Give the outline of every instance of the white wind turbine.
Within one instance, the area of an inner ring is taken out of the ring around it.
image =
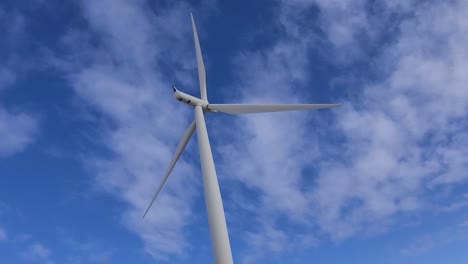
[[[197,133],[202,173],[206,208],[208,216],[209,227],[215,263],[218,264],[228,264],[233,262],[225,218],[223,206],[213,159],[206,126],[204,116],[205,113],[211,113],[222,112],[230,114],[243,114],[254,113],[275,112],[297,110],[327,108],[337,107],[341,104],[209,104],[206,91],[206,75],[200,46],[196,28],[192,14],[191,17],[197,62],[199,80],[201,99],[180,91],[173,85],[173,91],[177,100],[194,107],[195,119],[190,125],[185,132],[177,147],[172,159],[143,217],[145,217],[159,193],[196,128]]]

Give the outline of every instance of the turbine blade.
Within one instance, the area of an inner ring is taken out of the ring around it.
[[[181,139],[178,145],[171,161],[168,167],[165,172],[163,177],[152,199],[143,216],[143,218],[145,217],[161,190],[163,186],[175,165],[181,154],[185,148],[193,133],[195,129],[196,125],[195,119],[187,129]]]
[[[314,109],[327,108],[338,107],[342,104],[210,104],[207,106],[208,110],[213,110],[230,114],[239,114],[258,113],[273,112],[288,111],[297,110]]]
[[[204,64],[200,45],[198,36],[197,31],[192,13],[191,15],[191,19],[194,38],[195,49],[196,53],[199,82],[201,98],[201,99],[207,101],[206,86],[206,76]]]

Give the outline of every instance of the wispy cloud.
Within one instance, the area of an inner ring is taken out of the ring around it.
[[[33,114],[24,112],[17,108],[12,108],[4,106],[0,100],[0,158],[8,156],[24,150],[35,138],[39,129],[39,120],[38,116]],[[7,92],[6,89],[13,89],[19,72],[23,72],[24,63],[20,63],[17,58],[17,54],[14,48],[26,31],[25,27],[26,21],[24,15],[17,10],[7,10],[0,6],[0,32],[2,32],[2,47],[7,53],[0,66],[0,95]]]
[[[379,61],[390,69],[381,81],[367,85],[359,103],[350,101],[342,112],[337,112],[337,130],[347,139],[339,159],[346,163],[334,161],[323,164],[315,199],[323,213],[320,221],[327,230],[332,233],[342,227],[348,230],[343,236],[355,233],[360,225],[370,220],[376,223],[398,213],[423,209],[429,201],[424,198],[428,187],[443,183],[455,183],[465,180],[468,175],[465,172],[468,165],[464,148],[468,135],[463,121],[467,115],[467,103],[466,76],[456,73],[468,66],[460,57],[467,57],[467,52],[460,52],[460,41],[464,41],[468,27],[457,21],[467,14],[467,6],[462,2],[436,4],[419,9],[415,16],[401,25],[401,32],[394,44],[385,51]],[[336,189],[336,178],[345,183],[343,189]],[[328,198],[330,191],[334,191],[333,199]]]
[[[190,247],[186,239],[186,228],[192,221],[192,206],[198,181],[193,177],[200,170],[186,162],[190,149],[180,159],[173,173],[148,216],[142,220],[142,215],[156,187],[181,135],[192,118],[188,109],[176,108],[174,102],[160,99],[172,97],[170,84],[176,80],[183,85],[194,78],[187,70],[194,70],[193,59],[188,62],[187,58],[193,58],[190,28],[190,10],[186,4],[175,4],[170,7],[153,11],[141,1],[81,1],[80,6],[87,24],[87,29],[72,28],[61,41],[72,55],[64,59],[54,59],[53,64],[66,71],[73,89],[83,102],[97,110],[102,119],[98,124],[100,137],[98,142],[103,144],[110,155],[87,153],[86,164],[96,175],[96,187],[112,194],[125,204],[121,219],[124,225],[130,230],[143,239],[146,251],[156,259],[166,259],[168,255],[182,256]],[[168,76],[163,74],[170,71]]]
[[[8,9],[0,5],[0,29],[2,32],[3,37],[4,45],[13,45],[25,34],[26,30],[26,19],[24,15],[19,11],[13,8]]]
[[[415,238],[412,242],[411,240],[408,245],[400,250],[400,254],[408,256],[419,256],[431,251],[433,249],[442,247],[458,241],[464,241],[468,240],[468,226],[465,218],[464,222],[460,222],[443,228],[435,232],[427,233]]]
[[[431,202],[442,204],[450,202],[427,197],[441,186],[466,181],[468,135],[466,129],[467,104],[466,71],[468,58],[465,47],[467,5],[461,1],[446,3],[432,2],[414,9],[415,2],[385,1],[373,9],[371,1],[284,1],[276,11],[284,33],[270,48],[260,51],[244,51],[233,61],[241,81],[232,88],[250,87],[240,93],[238,100],[251,102],[255,99],[265,102],[300,102],[313,101],[311,93],[297,94],[297,88],[306,91],[312,81],[309,56],[318,49],[350,65],[364,57],[379,69],[371,69],[377,77],[371,81],[361,81],[362,87],[350,90],[353,96],[322,99],[328,101],[345,100],[345,107],[331,111],[244,116],[234,119],[235,130],[230,126],[219,126],[224,138],[230,139],[216,149],[222,158],[218,166],[222,181],[230,181],[241,188],[227,188],[226,201],[228,220],[234,226],[247,219],[257,224],[244,226],[238,236],[246,241],[246,261],[253,261],[269,252],[280,253],[290,248],[317,244],[319,235],[338,240],[365,233],[385,231],[394,224],[402,213],[419,212],[429,207]],[[147,252],[157,259],[165,259],[169,255],[183,255],[188,247],[185,230],[193,221],[193,206],[198,180],[192,176],[200,170],[183,156],[147,219],[142,220],[141,216],[160,177],[157,173],[163,171],[181,134],[192,118],[191,113],[162,98],[170,96],[169,84],[175,79],[183,84],[196,83],[189,71],[194,70],[193,55],[187,5],[177,4],[167,9],[152,11],[141,2],[113,1],[83,1],[79,3],[88,27],[70,29],[62,40],[70,56],[53,62],[66,72],[73,89],[86,105],[99,111],[99,140],[105,146],[108,154],[87,153],[86,163],[96,175],[96,187],[110,193],[125,204],[121,218],[124,225],[143,239]],[[386,38],[392,39],[377,51],[372,48]],[[238,189],[249,190],[247,197],[240,197]],[[346,80],[356,77],[346,75],[336,77]],[[319,10],[318,18],[313,15],[315,8]]]
[[[316,243],[315,233],[309,229],[305,234],[303,229],[308,228],[311,211],[310,188],[303,188],[305,177],[302,172],[310,166],[310,162],[318,152],[319,145],[310,134],[316,130],[309,127],[310,113],[291,112],[282,114],[263,114],[238,117],[235,121],[236,130],[228,129],[222,132],[229,138],[218,150],[223,158],[223,162],[220,167],[221,175],[228,176],[229,180],[240,183],[256,196],[249,195],[249,199],[240,201],[254,204],[254,210],[238,205],[256,225],[243,226],[243,239],[247,243],[244,262],[253,262],[271,252],[280,253],[292,248],[298,249],[304,245],[310,246]],[[243,89],[241,93],[241,100],[247,102],[278,102],[287,103],[304,102],[308,95],[299,95],[293,91],[299,87],[303,88],[310,80],[307,71],[309,64],[307,53],[317,40],[314,33],[291,23],[298,16],[306,18],[287,6],[280,14],[280,21],[286,21],[286,34],[284,39],[280,39],[272,48],[257,52],[244,52],[236,60],[239,82],[239,87],[249,87],[248,91]],[[240,212],[230,212],[234,223],[241,220],[233,216]],[[307,35],[299,35],[295,33],[306,30]],[[284,225],[291,222],[291,226]]]
[[[4,241],[8,239],[8,237],[6,231],[2,228],[0,226],[0,241]]]
[[[332,126],[328,118],[313,118],[324,113],[242,116],[236,121],[240,129],[230,135],[233,140],[218,150],[224,155],[223,173],[260,194],[250,198],[259,206],[248,213],[260,220],[267,217],[276,223],[288,219],[292,225],[307,228],[307,234],[313,235],[318,231],[303,223],[315,223],[332,238],[339,240],[364,233],[385,231],[397,221],[402,213],[419,212],[428,208],[430,203],[448,203],[444,200],[435,201],[427,195],[437,191],[436,186],[466,182],[468,164],[466,148],[468,137],[466,121],[468,115],[467,65],[468,55],[463,43],[467,42],[468,27],[462,22],[468,13],[468,6],[464,1],[432,2],[414,9],[410,8],[414,3],[384,3],[386,9],[372,9],[370,1],[296,1],[284,4],[279,14],[287,33],[270,49],[258,52],[247,52],[239,56],[238,63],[242,78],[251,89],[242,96],[244,101],[267,97],[271,101],[300,101],[292,87],[304,85],[308,79],[306,54],[315,43],[316,33],[307,31],[308,23],[295,23],[297,17],[305,16],[305,10],[316,7],[320,9],[321,28],[334,47],[333,53],[347,59],[348,63],[362,56],[362,51],[357,50],[351,59],[346,56],[361,44],[371,48],[371,44],[390,36],[392,41],[369,58],[373,64],[381,66],[376,70],[379,79],[365,82],[362,89],[355,88],[356,94],[349,98],[342,98],[345,106],[332,112]],[[383,24],[371,22],[371,17],[388,17],[399,18],[386,35],[363,38],[360,32],[370,34],[381,29]],[[247,236],[263,234],[265,239],[270,235],[259,221],[260,228],[248,232]],[[255,249],[257,239],[251,239],[247,241]],[[290,5],[302,5],[295,10]],[[294,236],[294,230],[284,236]],[[298,36],[297,32],[309,33]],[[258,252],[266,250],[259,246]]]
[[[419,239],[412,244],[405,248],[401,250],[401,254],[411,256],[416,256],[425,253],[433,248],[435,243],[434,242],[433,238],[430,236],[426,236]]]
[[[38,119],[31,115],[26,113],[20,112],[10,112],[4,109],[0,108],[0,157],[5,157],[21,151],[31,143],[35,137],[38,131]]]
[[[0,65],[0,90],[10,86],[15,82],[16,77],[12,70],[6,67],[1,67]]]
[[[22,257],[28,260],[40,262],[50,264],[54,263],[50,258],[52,251],[41,243],[33,243],[23,252],[21,253]]]
[[[114,252],[103,246],[94,239],[78,239],[72,236],[70,233],[60,229],[58,232],[59,237],[62,243],[65,247],[64,252],[70,252],[66,256],[65,261],[68,263],[112,263],[112,257]]]

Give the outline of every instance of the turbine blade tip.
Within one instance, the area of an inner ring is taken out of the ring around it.
[[[151,204],[146,210],[142,218],[144,219],[149,211],[150,207],[151,209],[152,202]]]

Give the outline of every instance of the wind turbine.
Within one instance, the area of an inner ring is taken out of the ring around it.
[[[186,93],[179,91],[174,85],[172,86],[175,98],[180,101],[193,107],[195,114],[195,120],[192,122],[183,135],[178,145],[171,161],[150,203],[145,212],[143,217],[145,217],[159,193],[196,128],[198,140],[206,208],[208,216],[209,228],[215,263],[218,264],[229,264],[233,262],[221,196],[207,131],[204,116],[205,113],[211,113],[222,112],[230,114],[240,114],[274,112],[338,107],[341,104],[211,104],[208,102],[206,89],[206,75],[199,41],[192,13],[191,18],[197,62],[200,91],[200,98],[195,97]]]

